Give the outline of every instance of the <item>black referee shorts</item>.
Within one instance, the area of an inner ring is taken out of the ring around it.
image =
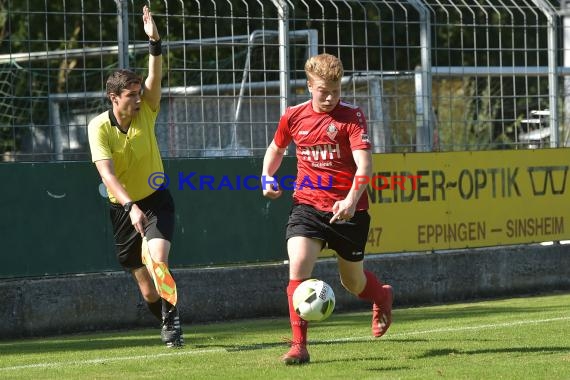
[[[139,268],[143,266],[141,256],[142,238],[132,224],[128,213],[124,211],[122,205],[111,203],[110,214],[115,242],[116,252],[118,261],[123,268],[128,271]],[[145,226],[145,235],[149,241],[154,238],[160,238],[171,241],[174,233],[175,217],[175,211],[173,199],[168,190],[159,190],[143,199],[135,202],[140,209],[144,212],[149,222]]]
[[[286,240],[292,237],[300,236],[318,239],[323,241],[323,249],[326,245],[331,249],[335,251],[339,256],[348,261],[355,262],[362,261],[364,258],[365,247],[368,237],[370,222],[370,217],[367,210],[357,211],[353,217],[347,221],[336,221],[331,225],[328,221],[333,217],[333,212],[326,212],[318,210],[309,205],[303,204],[294,204],[291,209],[287,225],[286,234]]]

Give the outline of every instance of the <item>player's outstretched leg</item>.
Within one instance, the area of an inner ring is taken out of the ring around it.
[[[295,290],[304,280],[290,280],[287,289],[287,295],[288,299],[290,320],[292,332],[292,338],[290,342],[290,348],[288,352],[282,356],[281,360],[287,365],[296,365],[309,363],[310,357],[307,348],[307,334],[308,322],[302,319],[294,310],[292,298]]]
[[[362,299],[372,301],[373,304],[372,309],[372,333],[374,337],[381,337],[386,333],[392,322],[393,289],[390,285],[380,283],[377,278],[372,272],[364,271],[367,281],[364,290],[357,296]]]

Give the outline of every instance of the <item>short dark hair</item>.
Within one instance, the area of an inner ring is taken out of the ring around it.
[[[108,97],[112,93],[120,95],[123,90],[128,87],[132,84],[142,84],[142,78],[132,71],[130,70],[123,69],[113,72],[108,78],[106,84],[106,92]]]

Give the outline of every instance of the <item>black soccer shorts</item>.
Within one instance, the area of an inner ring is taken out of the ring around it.
[[[367,210],[357,211],[353,217],[347,221],[336,221],[330,225],[329,220],[333,217],[333,213],[318,210],[309,205],[303,204],[294,204],[291,209],[287,225],[286,234],[286,240],[295,236],[300,236],[318,239],[323,241],[323,248],[326,246],[335,251],[339,256],[348,261],[357,262],[363,260],[370,224],[370,216]]]
[[[143,266],[141,255],[142,238],[132,224],[128,213],[124,211],[122,205],[111,203],[110,214],[115,242],[117,260],[123,268],[128,271],[139,268]],[[168,190],[158,190],[144,199],[135,202],[140,209],[144,212],[149,222],[145,226],[145,235],[149,241],[154,238],[160,238],[171,241],[174,233],[175,217],[175,210],[173,198]]]

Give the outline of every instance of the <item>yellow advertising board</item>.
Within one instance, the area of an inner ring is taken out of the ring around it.
[[[526,243],[570,239],[570,225],[567,219],[570,211],[570,196],[567,191],[568,171],[570,163],[570,149],[531,150],[390,154],[373,154],[373,176],[368,187],[370,206],[371,224],[366,252],[373,253],[436,250]]]

